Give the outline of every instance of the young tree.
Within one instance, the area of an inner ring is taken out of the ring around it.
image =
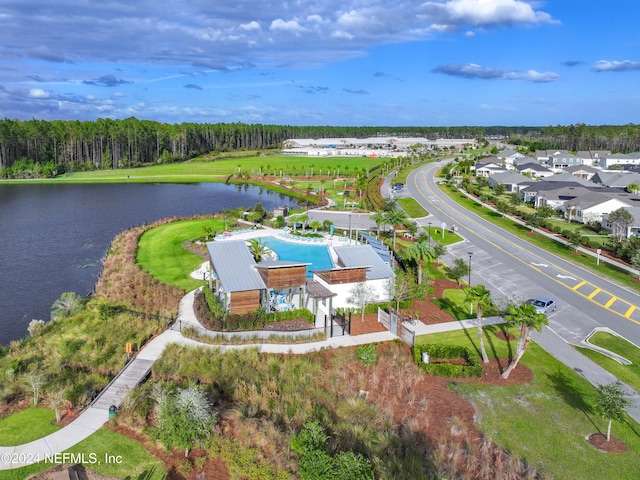
[[[460,258],[455,258],[453,267],[447,266],[444,269],[445,275],[449,278],[453,280],[459,285],[462,278],[469,273],[469,265],[465,260]]]
[[[600,385],[596,387],[597,393],[595,400],[596,404],[596,409],[598,413],[608,420],[606,440],[610,442],[610,436],[612,421],[615,420],[620,422],[624,420],[625,408],[632,405],[620,381],[616,381],[606,385]]]
[[[465,291],[466,297],[472,309],[474,303],[476,304],[477,320],[477,331],[483,362],[488,364],[489,360],[484,346],[483,333],[482,311],[484,306],[489,306],[491,303],[491,292],[483,285],[479,284],[474,287],[469,286]]]
[[[399,303],[409,297],[411,286],[411,282],[408,275],[400,269],[396,269],[395,275],[388,280],[387,287],[389,294],[396,302],[396,311],[399,311]]]
[[[361,320],[364,321],[366,305],[375,301],[377,297],[376,293],[373,287],[365,282],[358,282],[349,290],[349,297],[347,298],[347,302],[355,305],[361,310]]]
[[[39,402],[41,388],[45,386],[47,381],[47,375],[41,372],[28,372],[24,374],[24,379],[27,384],[31,389],[33,393],[33,407],[37,406]]]
[[[159,438],[169,450],[175,447],[184,449],[186,457],[193,445],[200,445],[210,436],[212,429],[216,422],[216,415],[212,412],[205,393],[193,385],[184,389],[179,389],[175,395],[165,397],[159,411]]]
[[[549,324],[546,315],[538,313],[536,309],[533,305],[526,303],[516,306],[510,306],[505,318],[509,325],[520,325],[520,334],[517,345],[515,354],[511,362],[502,375],[504,379],[508,378],[511,372],[517,365],[526,350],[531,339],[533,328],[540,332],[543,326]]]
[[[627,233],[628,227],[633,224],[634,218],[632,214],[625,208],[621,208],[612,212],[608,215],[608,219],[609,223],[613,226],[613,233],[620,239],[626,237]]]

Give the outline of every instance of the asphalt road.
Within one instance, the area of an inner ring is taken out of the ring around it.
[[[460,206],[437,187],[434,173],[442,165],[436,162],[411,172],[407,181],[406,192],[430,212],[429,216],[418,220],[423,227],[431,223],[431,228],[439,228],[445,222],[448,229],[455,225],[456,231],[465,240],[448,247],[443,260],[450,264],[459,257],[471,264],[471,285],[483,284],[490,290],[495,301],[510,299],[521,301],[539,296],[555,298],[558,305],[555,312],[548,314],[549,325],[533,338],[551,354],[595,385],[606,384],[615,381],[615,377],[570,346],[583,344],[587,337],[597,329],[607,329],[640,346],[640,296],[637,292],[618,285],[535,246],[499,228]],[[626,410],[640,424],[640,395],[625,384],[633,405]]]
[[[481,283],[491,290],[495,299],[509,297],[521,300],[542,296],[556,299],[558,305],[556,311],[548,315],[550,328],[569,343],[580,344],[595,328],[604,327],[609,328],[640,346],[640,295],[532,245],[484,220],[460,206],[437,188],[433,174],[441,164],[430,164],[409,174],[407,191],[432,214],[428,217],[420,220],[422,226],[431,221],[433,230],[445,222],[450,229],[453,224],[465,241],[449,246],[445,261],[460,257],[471,264],[471,284]]]

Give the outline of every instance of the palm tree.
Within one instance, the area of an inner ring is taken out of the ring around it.
[[[253,257],[256,262],[261,262],[266,256],[268,249],[267,244],[263,243],[261,239],[254,239],[248,239],[249,248],[249,252],[250,251]]]
[[[489,360],[484,346],[483,333],[482,312],[483,306],[489,305],[491,302],[491,292],[486,289],[484,285],[479,284],[474,287],[469,286],[465,291],[468,300],[472,309],[474,303],[476,303],[477,321],[477,330],[483,362],[487,364]]]
[[[520,335],[517,345],[515,355],[508,367],[502,375],[504,379],[508,378],[511,372],[517,365],[519,361],[525,352],[531,339],[532,330],[541,331],[542,327],[548,324],[548,320],[545,314],[538,313],[535,307],[527,303],[516,306],[510,306],[505,317],[506,322],[511,325],[520,325]]]
[[[416,261],[418,266],[418,276],[417,283],[420,284],[422,283],[422,268],[423,260],[433,260],[435,257],[435,253],[433,249],[426,240],[418,240],[410,245],[406,252],[407,257]]]
[[[376,233],[376,237],[378,240],[380,231],[381,226],[385,224],[386,218],[385,214],[382,210],[378,210],[376,211],[370,215],[370,219],[376,224],[377,229]]]
[[[399,226],[404,224],[408,217],[406,213],[402,210],[398,209],[394,209],[386,213],[386,224],[393,226],[393,249],[396,250],[396,232],[395,227]]]
[[[312,228],[314,233],[317,233],[317,230],[323,227],[321,222],[317,220],[314,220],[309,223],[309,227]]]

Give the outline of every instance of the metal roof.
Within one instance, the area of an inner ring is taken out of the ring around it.
[[[220,281],[222,288],[225,292],[229,292],[253,290],[265,289],[266,286],[256,269],[256,263],[244,241],[240,240],[226,240],[218,242],[208,242],[207,247],[211,258],[212,266]]]
[[[310,262],[302,262],[282,260],[267,260],[269,261],[264,261],[257,264],[257,268],[265,268],[269,269],[274,268],[284,268],[298,266],[308,266],[313,264]]]
[[[366,278],[369,280],[389,278],[393,276],[393,271],[390,266],[385,263],[370,245],[359,245],[355,246],[334,247],[334,251],[338,257],[340,264],[345,267],[369,267],[366,272]]]

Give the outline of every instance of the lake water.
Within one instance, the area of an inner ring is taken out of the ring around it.
[[[281,204],[296,205],[295,201],[284,195],[274,193],[258,187],[229,185],[218,183],[196,184],[116,185],[0,185],[0,345],[7,345],[10,341],[26,336],[28,323],[33,319],[49,320],[51,304],[64,292],[70,291],[85,295],[92,291],[101,268],[101,262],[113,237],[126,229],[168,217],[187,217],[200,214],[213,214],[228,208],[251,207],[260,201],[268,211]]]

